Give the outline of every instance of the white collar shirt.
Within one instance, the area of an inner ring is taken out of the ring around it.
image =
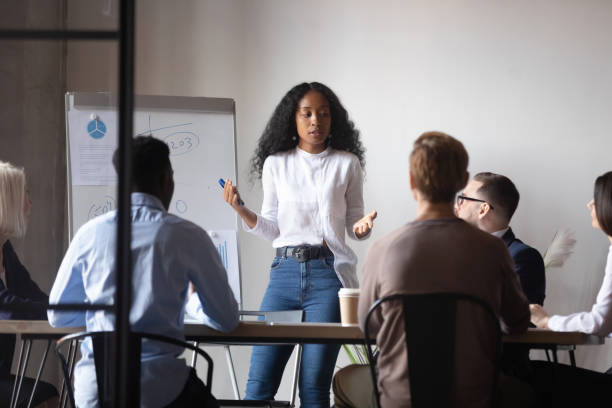
[[[302,245],[320,245],[325,242],[334,255],[334,268],[344,287],[355,288],[359,286],[356,271],[357,256],[345,242],[345,231],[352,239],[357,239],[353,231],[353,224],[364,216],[363,189],[363,173],[358,158],[352,153],[336,150],[329,147],[319,154],[311,154],[297,147],[291,150],[274,154],[266,158],[262,169],[263,203],[255,227],[251,229],[243,222],[243,226],[246,230],[271,241],[274,248]]]
[[[501,239],[504,235],[509,229],[509,227],[507,227],[501,230],[492,232],[491,235],[492,235]]]

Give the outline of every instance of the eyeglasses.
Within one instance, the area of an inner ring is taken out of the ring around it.
[[[470,201],[485,203],[487,203],[491,209],[492,210],[495,208],[489,203],[485,200],[469,197],[463,195],[459,195],[456,197],[456,201],[457,205],[462,205],[465,200]]]

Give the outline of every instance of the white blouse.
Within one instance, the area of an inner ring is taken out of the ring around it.
[[[257,214],[257,223],[251,230],[243,221],[243,227],[247,231],[272,241],[273,248],[306,244],[320,245],[325,241],[335,257],[334,268],[344,287],[355,288],[359,286],[356,271],[357,256],[345,243],[345,229],[350,238],[357,239],[353,231],[353,224],[364,216],[363,191],[363,174],[358,158],[352,153],[336,150],[329,147],[319,154],[311,154],[297,147],[289,151],[277,153],[266,158],[262,169],[263,200],[261,214]]]
[[[554,331],[578,331],[590,334],[596,334],[602,336],[612,336],[612,246],[611,244],[608,255],[604,278],[595,303],[590,312],[583,312],[562,316],[557,315],[551,316],[548,322],[548,327]]]

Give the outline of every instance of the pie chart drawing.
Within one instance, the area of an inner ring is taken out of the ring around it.
[[[94,119],[89,122],[87,126],[87,131],[90,136],[94,139],[100,139],[104,137],[107,132],[107,128],[105,124],[99,119]]]

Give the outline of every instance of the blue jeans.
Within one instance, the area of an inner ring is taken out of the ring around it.
[[[338,292],[342,285],[333,268],[334,257],[330,256],[322,259],[314,259],[300,263],[291,258],[276,257],[271,265],[270,280],[261,305],[261,311],[286,310],[296,310],[303,309],[305,313],[304,322],[340,322]],[[303,347],[299,380],[299,394],[302,408],[318,407],[330,408],[330,386],[340,345],[306,344]],[[257,346],[253,349],[245,399],[269,400],[273,399],[278,389],[283,372],[294,346]]]

